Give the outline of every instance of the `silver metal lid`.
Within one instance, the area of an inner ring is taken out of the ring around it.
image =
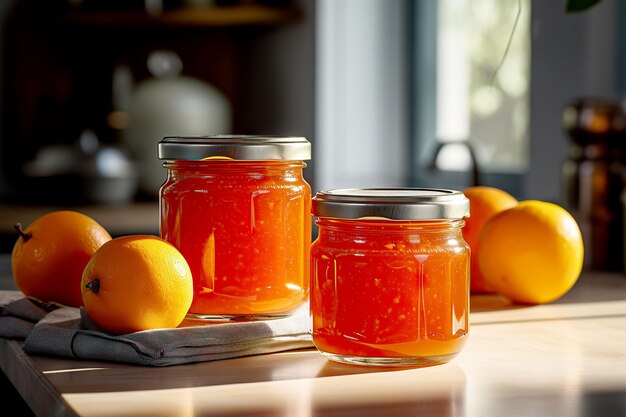
[[[469,216],[469,200],[461,191],[445,189],[415,188],[363,188],[361,189],[341,189],[318,192],[312,200],[312,212],[314,216],[349,219],[357,219],[367,217],[378,217],[393,220],[424,220],[447,219],[461,219]]]
[[[224,157],[239,160],[311,160],[311,144],[303,137],[259,136],[231,135],[215,135],[213,136],[181,137],[165,137],[158,144],[158,157],[162,160],[200,160],[211,157]]]

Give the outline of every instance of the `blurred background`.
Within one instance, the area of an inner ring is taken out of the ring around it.
[[[626,17],[626,3],[606,0],[580,13],[566,12],[566,0],[450,0],[428,1],[396,0],[5,0],[0,3],[0,249],[9,253],[15,241],[14,222],[28,223],[51,209],[72,208],[93,216],[115,235],[158,232],[158,189],[166,175],[156,155],[156,143],[166,135],[253,134],[306,136],[312,143],[314,156],[304,172],[314,191],[331,188],[369,186],[413,186],[463,188],[477,184],[501,187],[520,199],[541,199],[563,205],[576,216],[585,236],[588,268],[624,271],[624,206],[626,119],[622,104],[626,90]]]

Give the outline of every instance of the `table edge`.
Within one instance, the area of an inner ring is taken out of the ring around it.
[[[35,415],[40,416],[56,416],[78,417],[78,415],[68,403],[64,400],[62,395],[46,377],[32,360],[22,349],[22,342],[16,340],[0,339],[0,367]],[[32,389],[33,386],[38,386],[37,390]]]

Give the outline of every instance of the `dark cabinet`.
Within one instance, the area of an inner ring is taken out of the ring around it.
[[[126,68],[133,86],[151,77],[146,64],[147,57],[155,50],[173,50],[183,63],[183,74],[213,85],[228,98],[232,111],[231,132],[205,132],[209,134],[222,133],[269,134],[297,133],[305,136],[310,133],[312,120],[299,132],[281,130],[290,124],[277,116],[273,123],[265,123],[254,103],[265,102],[268,107],[294,106],[312,110],[312,72],[303,71],[298,82],[305,90],[292,95],[306,104],[280,103],[283,92],[277,90],[290,87],[280,84],[268,68],[273,68],[272,59],[287,61],[290,53],[288,48],[264,57],[258,50],[269,50],[266,40],[284,28],[300,25],[310,19],[298,6],[289,2],[211,1],[209,7],[191,6],[191,2],[117,1],[96,1],[16,0],[5,22],[2,64],[2,129],[0,139],[0,174],[9,187],[4,200],[31,203],[83,203],[85,199],[78,171],[67,170],[67,175],[32,178],[23,169],[43,148],[60,145],[66,148],[75,146],[85,129],[91,129],[102,144],[118,145],[124,125],[124,108],[120,108],[120,90],[126,87],[116,82],[116,69]],[[301,46],[313,60],[312,26],[309,22],[305,39],[311,42]],[[137,199],[154,198],[138,193]],[[158,4],[157,11],[146,7]],[[268,92],[268,85],[276,88]]]

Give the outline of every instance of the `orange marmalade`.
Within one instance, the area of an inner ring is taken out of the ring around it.
[[[168,177],[160,192],[160,235],[179,249],[189,263],[194,283],[194,296],[188,317],[199,319],[260,319],[286,316],[309,298],[309,253],[311,238],[311,222],[310,215],[311,191],[302,174],[305,164],[302,160],[310,158],[310,144],[302,138],[213,136],[198,138],[165,138],[159,145],[160,158],[166,160],[164,164],[168,171]]]
[[[318,350],[329,359],[348,363],[391,366],[423,366],[447,362],[460,352],[466,341],[469,329],[469,248],[462,236],[463,218],[469,214],[469,204],[464,195],[458,191],[433,189],[351,189],[319,192],[313,200],[313,214],[317,217],[318,237],[311,248],[311,303],[313,340]]]

